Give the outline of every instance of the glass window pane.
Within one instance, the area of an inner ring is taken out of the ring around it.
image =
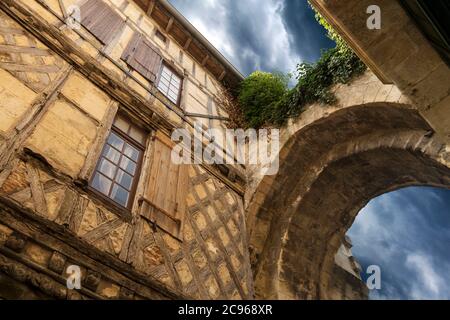
[[[139,152],[138,150],[127,143],[125,146],[124,151],[123,151],[126,156],[130,158],[134,161],[137,162],[139,156]]]
[[[115,181],[117,182],[126,189],[129,190],[131,189],[132,181],[133,181],[132,176],[119,169],[119,170],[117,173],[117,175]]]
[[[131,127],[129,134],[132,138],[142,144],[146,143],[145,142],[145,136],[144,131],[143,133],[140,129],[133,127]]]
[[[166,83],[162,81],[161,81],[159,85],[159,87],[163,90],[161,91],[166,92],[168,89],[170,85],[168,84],[170,83]]]
[[[171,83],[172,83],[177,86],[179,86],[180,82],[180,78],[175,75],[173,75]]]
[[[170,77],[172,73],[169,68],[168,68],[165,66],[163,66],[162,74],[163,74],[167,75],[170,80]]]
[[[163,72],[160,79],[163,83],[168,84],[170,83],[170,76],[164,73]]]
[[[158,85],[158,89],[163,93],[166,94],[168,90],[168,87],[161,83]]]
[[[123,118],[119,116],[115,119],[114,125],[121,130],[126,133],[127,133],[130,126],[128,122]]]
[[[129,193],[123,188],[116,184],[114,184],[112,188],[111,194],[111,198],[118,203],[125,207],[127,206]]]
[[[117,167],[115,165],[104,158],[103,157],[99,165],[99,169],[98,170],[108,177],[112,179],[114,179]]]
[[[121,164],[120,162],[120,167],[125,170],[132,175],[136,174],[135,173],[136,167],[136,163],[134,162],[130,159],[126,157],[122,157]]]
[[[171,97],[173,97],[177,98],[178,96],[178,94],[172,91],[169,91],[168,95]]]
[[[175,104],[177,104],[177,100],[178,100],[176,96],[170,95],[169,94],[169,99]]]
[[[176,88],[174,91],[172,87],[169,91],[169,95],[178,96],[178,91]]]
[[[105,194],[106,195],[108,195],[112,181],[107,178],[101,174],[97,172],[94,177],[92,184],[93,188]]]
[[[115,148],[119,150],[123,150],[122,149],[124,143],[123,139],[119,137],[119,136],[112,132],[111,133],[108,139],[108,143]]]
[[[172,98],[171,96],[170,100],[175,104],[179,103],[178,102],[176,98]]]
[[[103,155],[105,157],[114,163],[117,164],[120,158],[120,152],[119,152],[110,146],[108,145],[106,145],[104,150]]]

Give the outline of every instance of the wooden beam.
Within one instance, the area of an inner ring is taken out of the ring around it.
[[[226,74],[226,70],[223,70],[221,74],[218,79],[220,81],[222,81]]]
[[[146,11],[148,16],[151,16],[151,12],[152,13],[155,6],[155,2],[154,0],[150,0]]]
[[[189,37],[186,42],[184,46],[184,48],[186,51],[189,47],[192,41],[192,37]]]
[[[210,57],[208,53],[202,61],[201,65],[204,66],[205,66],[206,63]]]
[[[169,20],[169,21],[165,30],[167,31],[165,32],[169,32],[172,27],[174,20],[174,19],[172,16]]]

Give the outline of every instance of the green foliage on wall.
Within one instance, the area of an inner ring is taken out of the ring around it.
[[[239,104],[241,105],[244,118],[250,127],[260,127],[266,124],[278,107],[283,98],[288,93],[288,78],[280,74],[275,74],[257,71],[253,73],[242,82],[239,97]]]
[[[289,118],[298,116],[308,104],[317,102],[331,104],[335,102],[335,97],[331,90],[332,85],[339,83],[347,83],[354,77],[363,73],[367,68],[340,36],[331,27],[317,11],[316,19],[328,31],[328,37],[336,42],[336,47],[323,51],[319,60],[314,63],[300,63],[297,67],[297,85],[293,88],[288,90],[288,83],[289,77],[278,74],[274,74],[257,71],[244,80],[241,86],[238,99],[243,113],[244,118],[249,127],[274,126],[282,126]]]

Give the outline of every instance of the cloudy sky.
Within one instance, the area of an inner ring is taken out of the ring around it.
[[[430,188],[407,188],[381,196],[371,201],[361,212],[349,232],[354,245],[353,252],[362,265],[364,270],[370,265],[377,265],[381,267],[382,289],[371,291],[371,299],[429,299],[450,298],[450,191]],[[313,14],[305,0],[169,0],[189,21],[245,75],[257,70],[290,72],[294,71],[297,63],[304,61],[315,61],[320,55],[321,49],[332,47],[332,42],[328,40],[323,29],[315,20]]]
[[[411,187],[387,194],[374,199],[361,211],[348,234],[354,243],[353,252],[365,271],[369,265],[378,265],[381,269],[381,290],[371,290],[371,299],[450,299],[450,195],[450,191],[440,189]],[[363,273],[363,277],[367,278],[367,274]]]
[[[169,0],[219,51],[245,75],[257,70],[290,72],[295,70],[296,64],[302,61],[314,61],[319,57],[321,48],[330,47],[334,44],[324,35],[323,28],[317,23],[305,0]]]

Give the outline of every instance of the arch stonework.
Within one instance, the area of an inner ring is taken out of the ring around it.
[[[254,168],[253,179],[246,193],[247,224],[256,295],[260,298],[295,299],[305,299],[363,298],[367,293],[358,278],[351,285],[348,280],[338,284],[342,271],[336,264],[335,256],[344,240],[345,234],[362,207],[378,195],[404,187],[415,185],[427,185],[450,188],[450,147],[436,136],[432,128],[410,101],[393,85],[384,85],[369,71],[348,85],[339,85],[333,89],[338,101],[334,106],[310,105],[298,119],[292,120],[281,131],[280,169],[276,175],[262,177],[258,175],[258,168]]]

